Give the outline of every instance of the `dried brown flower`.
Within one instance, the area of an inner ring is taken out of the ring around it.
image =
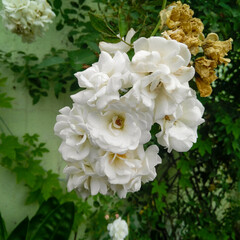
[[[200,19],[196,18],[192,18],[193,14],[195,13],[191,10],[189,5],[183,4],[179,1],[170,5],[167,9],[160,12],[162,23],[161,29],[164,23],[172,30],[165,31],[163,35],[166,38],[171,37],[169,38],[174,39],[187,45],[191,53],[195,56],[199,51],[199,47],[202,43],[202,33],[204,26]]]
[[[200,57],[195,60],[195,69],[196,71],[199,75],[202,80],[203,81],[207,84],[209,84],[216,80],[217,78],[216,74],[214,69],[217,67],[217,63],[213,60],[207,59],[204,57]]]
[[[186,34],[188,35],[189,34],[192,36],[198,37],[202,32],[204,28],[204,26],[201,20],[197,18],[192,18],[187,21],[182,22],[181,27],[181,28],[185,33]]]
[[[179,1],[175,2],[177,3],[174,3],[167,8],[172,9],[169,17],[166,22],[167,26],[171,29],[174,30],[181,26],[182,22],[189,21],[192,17],[194,13],[193,10],[191,10],[189,5],[185,4],[183,4]]]
[[[212,92],[212,88],[211,85],[203,81],[201,78],[197,77],[196,76],[196,81],[195,79],[197,87],[200,93],[201,98],[202,97],[206,97],[210,96]]]
[[[207,59],[204,57],[200,57],[195,60],[195,69],[199,76],[196,77],[196,84],[199,91],[201,97],[206,97],[212,94],[212,88],[210,84],[217,79],[217,77],[214,70],[217,66],[217,65],[216,61],[208,59]]]
[[[218,63],[216,64],[223,64],[221,63],[228,64],[230,61],[230,59],[226,58],[223,57],[227,55],[227,54],[232,48],[232,42],[233,40],[231,38],[225,41],[219,41],[218,35],[214,33],[210,33],[204,41],[202,45],[204,52],[205,56],[209,58],[210,59],[214,60]]]
[[[162,33],[163,37],[167,39],[173,39],[179,42],[186,44],[190,50],[191,54],[195,55],[199,53],[200,46],[204,52],[204,56],[200,57],[195,60],[195,69],[197,74],[196,79],[196,83],[202,97],[207,97],[212,93],[212,89],[210,84],[218,78],[215,73],[215,69],[219,63],[220,64],[224,63],[226,64],[230,62],[230,59],[224,58],[227,54],[232,48],[232,40],[231,38],[225,41],[219,41],[218,35],[214,33],[208,34],[207,38],[204,37],[203,33],[204,26],[201,20],[197,18],[193,18],[194,13],[187,4],[183,4],[179,1],[168,6],[167,9],[161,11],[160,15],[162,22],[161,29],[165,25],[170,29]]]

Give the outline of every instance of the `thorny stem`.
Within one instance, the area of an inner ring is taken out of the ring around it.
[[[154,36],[159,29],[161,22],[161,18],[159,18],[159,20],[156,26],[151,35],[152,36]],[[168,0],[163,0],[162,5],[162,6],[161,10],[165,9],[167,1]]]

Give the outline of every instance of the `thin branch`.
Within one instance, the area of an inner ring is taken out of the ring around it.
[[[3,124],[9,132],[12,136],[13,134],[6,123],[0,115],[0,120],[1,120]],[[4,131],[3,130],[3,132],[4,132]]]
[[[152,36],[154,36],[159,29],[161,23],[161,19],[159,16],[159,20],[156,26],[151,35]],[[167,1],[168,0],[163,0],[162,6],[161,10],[165,9]]]

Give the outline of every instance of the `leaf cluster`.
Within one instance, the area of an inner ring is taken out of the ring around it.
[[[0,92],[0,108],[10,108],[12,107],[11,102],[14,98],[7,96],[7,93],[3,92]],[[1,77],[1,72],[0,74],[0,91],[2,86],[3,87],[4,87],[7,80],[7,78],[5,78]]]
[[[38,210],[34,216],[30,219],[27,217],[21,222],[18,225],[12,232],[8,235],[6,230],[4,221],[0,214],[0,236],[1,240],[31,240],[40,239],[44,240],[55,239],[68,239],[71,232],[72,227],[74,219],[74,204],[71,202],[67,202],[60,204],[57,199],[53,198],[49,198],[47,201],[43,202]]]
[[[0,52],[0,61],[13,72],[15,78],[18,83],[23,83],[28,89],[30,95],[32,99],[33,104],[35,104],[39,101],[41,97],[46,97],[49,95],[49,91],[53,88],[55,96],[58,98],[60,93],[65,93],[68,91],[72,91],[81,90],[77,83],[77,79],[72,75],[77,71],[83,69],[86,64],[90,64],[96,61],[96,55],[91,51],[86,49],[74,50],[70,51],[62,50],[57,50],[53,48],[50,53],[45,55],[41,62],[36,55],[32,54],[27,54],[21,51],[9,53]],[[4,94],[5,101],[1,103],[6,105],[12,98],[7,97],[7,99]]]

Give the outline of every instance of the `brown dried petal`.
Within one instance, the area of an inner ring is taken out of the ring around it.
[[[198,89],[200,93],[201,98],[202,97],[206,97],[210,96],[212,92],[212,88],[210,84],[205,83],[201,78],[197,77],[196,78],[196,84]]]
[[[201,20],[197,18],[193,18],[191,19],[187,20],[189,21],[182,22],[181,27],[185,33],[186,34],[188,35],[189,34],[192,36],[199,37],[199,36],[202,32],[204,28],[204,26]]]
[[[200,57],[195,60],[195,69],[196,71],[199,75],[202,81],[203,81],[207,84],[209,84],[216,80],[217,78],[216,74],[214,69],[217,67],[217,63],[213,60],[206,59],[205,57]]]
[[[180,26],[182,22],[187,21],[192,18],[193,14],[194,14],[193,10],[191,10],[189,5],[185,4],[183,4],[179,1],[169,6],[169,8],[172,8],[171,14],[167,22],[167,26],[171,29],[175,29]]]
[[[178,29],[173,31],[171,30],[166,31],[161,34],[167,39],[173,39],[179,42],[183,43],[187,45],[190,51],[193,55],[196,55],[199,51],[199,46],[201,45],[202,41],[197,37],[192,36],[190,35],[186,35],[182,29],[180,28]]]
[[[199,46],[201,46],[202,42],[198,37],[194,37],[189,35],[189,36],[187,35],[185,39],[185,42],[184,42],[188,47],[190,51],[193,55],[196,55],[199,51]]]
[[[171,10],[169,9],[165,9],[161,11],[160,12],[161,24],[160,29],[162,29],[164,25],[166,25],[171,14]]]
[[[232,42],[233,40],[231,38],[225,41],[220,41],[213,39],[213,35],[208,36],[205,40],[202,45],[204,52],[205,56],[206,56],[210,59],[214,60],[219,64],[224,63],[226,64],[230,62],[230,59],[224,58],[227,54],[232,48]]]
[[[182,29],[178,29],[174,31],[170,30],[163,32],[167,34],[170,38],[182,43],[185,41],[185,34]]]

